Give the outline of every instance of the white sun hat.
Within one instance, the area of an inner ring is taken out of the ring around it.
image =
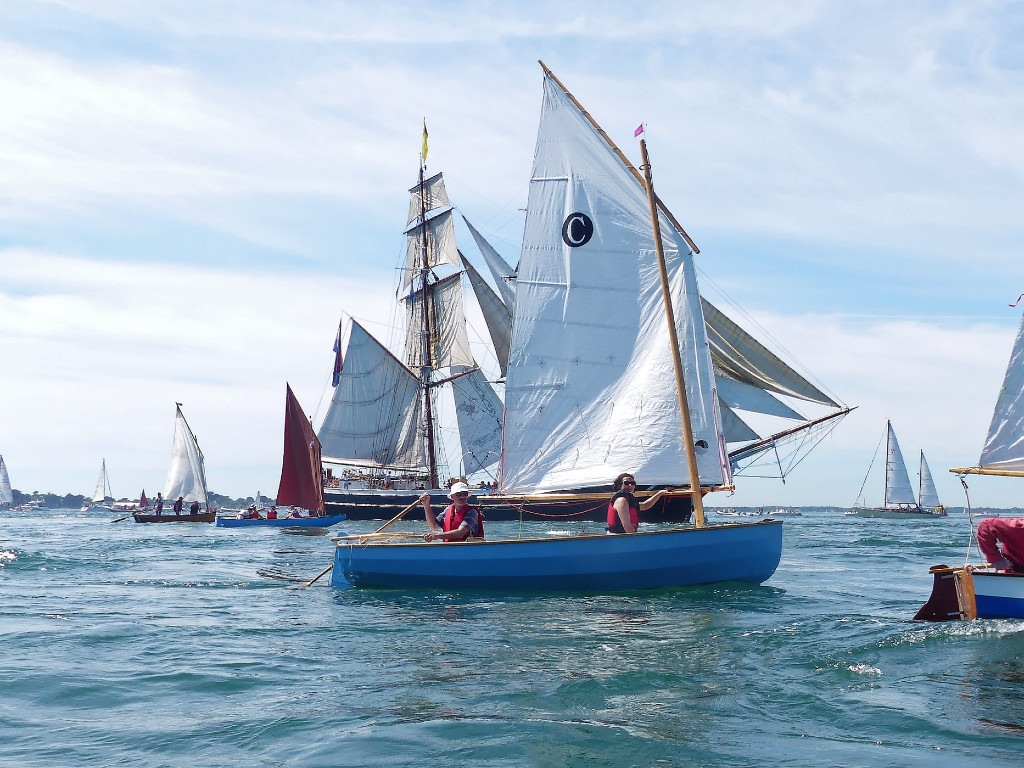
[[[455,494],[462,492],[469,492],[470,490],[469,486],[463,482],[457,482],[453,484],[447,497],[454,500]]]

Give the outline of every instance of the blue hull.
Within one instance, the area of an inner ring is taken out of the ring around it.
[[[340,541],[335,554],[332,585],[343,586],[441,589],[445,590],[558,591],[607,592],[653,589],[734,581],[762,583],[772,576],[781,559],[783,523],[776,520],[619,535],[585,535],[557,538],[486,541],[453,544],[433,543],[372,543],[356,545]]]
[[[1024,618],[1024,575],[1016,574],[996,574],[974,572],[973,577],[977,618]]]
[[[222,517],[217,518],[216,523],[217,527],[245,527],[258,526],[281,527],[327,527],[346,520],[346,515],[335,515],[333,516],[296,518],[262,519],[242,519]]]

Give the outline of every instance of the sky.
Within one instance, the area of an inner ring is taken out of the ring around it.
[[[390,321],[410,188],[416,179],[423,120],[430,130],[429,170],[443,170],[451,200],[511,263],[517,262],[541,98],[541,58],[638,165],[634,128],[643,121],[659,194],[696,242],[701,289],[727,313],[855,410],[785,481],[738,477],[736,493],[709,497],[711,506],[849,505],[881,502],[883,479],[875,451],[891,418],[909,465],[925,450],[944,504],[964,506],[965,492],[946,468],[977,463],[1021,313],[1024,218],[1024,4],[1009,2],[525,2],[138,2],[111,0],[7,1],[0,5],[0,448],[15,489],[91,494],[103,458],[117,498],[163,489],[178,401],[200,441],[211,491],[236,497],[275,491],[279,480],[286,381],[318,426],[328,403],[333,341],[343,315],[383,330]],[[1019,506],[1020,481],[977,477],[968,480],[972,506]]]

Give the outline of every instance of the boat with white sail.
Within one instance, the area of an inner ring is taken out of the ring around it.
[[[915,498],[909,475],[892,423],[888,420],[886,435],[886,460],[883,505],[879,507],[861,506],[856,503],[848,513],[870,518],[893,519],[933,519],[947,516],[946,508],[940,503],[932,475],[922,450],[920,454],[920,463],[918,493]],[[872,469],[869,465],[868,476]]]
[[[163,494],[167,506],[159,513],[136,512],[131,515],[136,523],[198,522],[213,523],[216,518],[216,511],[210,507],[205,474],[204,457],[197,440],[183,414],[180,403],[176,403],[175,427],[171,463]],[[179,499],[182,503],[179,511],[173,507]]]
[[[282,469],[277,498],[280,509],[274,503],[259,507],[255,504],[246,512],[231,516],[218,515],[216,524],[220,527],[286,527],[291,526],[328,527],[344,520],[346,515],[325,516],[320,442],[290,386],[286,383],[286,401]],[[257,492],[257,502],[261,498]]]
[[[538,494],[608,482],[626,467],[644,482],[672,487],[693,505],[694,525],[619,535],[588,533],[537,538],[430,543],[380,530],[373,534],[336,537],[333,583],[338,586],[462,589],[612,591],[659,588],[735,580],[759,583],[771,577],[781,558],[782,521],[705,524],[702,494],[733,487],[716,389],[716,379],[697,282],[692,241],[654,192],[643,140],[645,179],[545,66],[543,105],[530,188],[523,247],[516,280],[514,322],[508,363],[499,497]],[[603,517],[610,497],[606,493],[599,505]]]
[[[84,503],[81,509],[84,512],[93,509],[103,509],[109,511],[114,511],[114,499],[111,491],[104,458],[102,461],[100,472],[95,490],[91,498]]]
[[[930,569],[934,579],[932,595],[914,618],[926,620],[993,618],[1024,618],[1024,573],[994,570],[989,563],[971,565],[973,545],[977,542],[975,515],[971,513],[971,533],[964,565],[957,567],[938,565]],[[966,475],[977,475],[1024,478],[1024,318],[1022,318],[994,409],[987,436],[977,466],[952,468],[948,471],[959,476],[966,490]]]
[[[11,508],[14,502],[13,491],[11,486],[8,471],[1,454],[0,456],[0,509]]]

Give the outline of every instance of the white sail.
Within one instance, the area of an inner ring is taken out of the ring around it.
[[[511,312],[514,308],[515,294],[514,283],[510,281],[516,273],[502,258],[497,252],[463,215],[463,220],[470,231],[493,277],[507,309]]]
[[[93,503],[101,503],[111,496],[109,489],[109,483],[107,477],[105,465],[105,459],[103,459],[97,485],[92,498]]]
[[[424,449],[420,437],[420,417],[419,382],[415,375],[398,360],[358,323],[352,321],[344,364],[330,407],[318,434],[324,460],[357,466],[420,469],[425,465]]]
[[[487,284],[477,270],[462,256],[462,264],[478,302],[485,321],[502,377],[506,374],[510,347],[512,318],[510,310]]]
[[[932,474],[925,458],[923,451],[920,452],[920,481],[919,506],[926,508],[935,508],[941,506],[940,503]]]
[[[506,417],[501,486],[505,492],[548,491],[608,484],[620,471],[633,471],[644,483],[680,485],[688,476],[669,337],[646,191],[555,81],[545,74],[543,106],[530,189],[522,253],[517,276],[515,318],[506,389]],[[719,486],[728,475],[722,460],[724,447],[716,417],[714,376],[691,253],[681,233],[662,215],[662,232],[684,369],[701,485]]]
[[[12,505],[14,500],[8,472],[2,456],[0,454],[0,505]]]
[[[916,501],[914,492],[911,485],[908,472],[894,431],[890,421],[888,425],[886,471],[885,505],[898,505],[903,504],[914,505]]]
[[[455,408],[462,453],[463,474],[470,475],[497,462],[499,458],[501,445],[503,405],[479,369],[475,369],[453,380],[452,384],[455,402]]]
[[[175,429],[171,463],[163,494],[164,498],[171,502],[182,496],[185,502],[198,501],[208,507],[208,498],[203,454],[178,405],[176,412]]]
[[[469,345],[461,285],[460,274],[457,273],[427,286],[427,302],[423,301],[422,291],[417,291],[405,302],[407,311],[405,361],[409,368],[416,371],[423,365],[424,347],[422,313],[426,305],[430,307],[431,342],[430,359],[434,369],[460,366],[473,367],[475,363]]]
[[[425,223],[418,221],[406,230],[407,242],[405,267],[399,291],[405,292],[413,278],[420,274],[420,268],[423,262],[423,249],[426,248],[427,265],[431,268],[444,264],[458,265],[459,261],[451,208],[444,210],[428,212]]]
[[[407,225],[412,224],[427,212],[450,206],[449,199],[446,192],[442,173],[437,173],[423,181],[422,189],[419,183],[409,189],[410,201]]]
[[[999,393],[987,437],[979,462],[981,467],[989,470],[1024,471],[1024,318],[1022,318],[1004,378],[1003,385]]]

